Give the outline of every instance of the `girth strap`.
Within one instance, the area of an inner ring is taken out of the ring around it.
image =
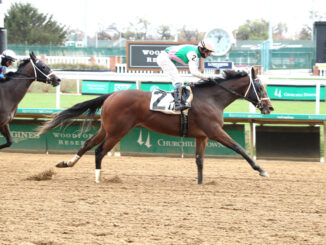
[[[181,137],[187,137],[188,135],[188,121],[189,123],[188,116],[188,111],[190,110],[186,109],[188,110],[182,110],[180,116],[180,120],[181,118],[180,123],[181,123],[180,128],[180,133]]]

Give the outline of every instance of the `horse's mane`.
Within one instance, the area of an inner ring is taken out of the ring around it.
[[[20,62],[16,72],[10,72],[6,73],[5,77],[6,76],[5,82],[6,81],[7,81],[14,77],[14,76],[19,74],[19,72],[30,60],[30,58],[26,58],[28,59],[25,59]]]
[[[248,76],[248,73],[245,71],[227,70],[225,70],[220,74],[221,75],[214,78],[214,81],[210,80],[200,80],[200,82],[194,84],[193,86],[196,87],[209,87],[214,86],[221,83],[222,82],[229,80],[243,77]]]

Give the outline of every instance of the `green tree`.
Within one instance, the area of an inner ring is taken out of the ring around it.
[[[182,26],[184,27],[180,30],[178,37],[178,40],[181,41],[198,41],[202,39],[203,39],[205,33],[203,32],[199,32],[197,29],[193,30],[188,30],[186,26]]]
[[[141,18],[137,17],[136,21],[135,22],[131,22],[130,21],[129,26],[123,35],[127,40],[147,40],[147,33],[149,29],[150,23],[148,20]]]
[[[118,27],[116,23],[111,23],[111,24],[100,32],[98,34],[98,39],[101,40],[119,40],[119,39],[122,34]]]
[[[311,40],[312,36],[312,30],[311,26],[305,24],[301,29],[296,35],[296,39],[301,40]],[[310,12],[310,19],[316,21],[325,21],[326,19],[326,13],[322,13],[318,11],[317,11],[314,13],[313,14],[311,10]]]
[[[159,36],[159,39],[162,40],[172,40],[174,38],[172,34],[171,33],[170,27],[166,25],[162,25],[158,28],[157,32]]]
[[[39,13],[37,9],[28,3],[13,3],[4,18],[4,25],[8,32],[8,43],[13,44],[45,45],[51,44],[54,45],[62,45],[65,40],[67,32],[66,28],[54,21],[52,15],[49,16],[45,14]]]
[[[296,39],[301,40],[311,40],[311,34],[312,32],[311,27],[307,26],[309,25],[304,25],[304,26],[296,36]]]
[[[275,26],[273,28],[273,39],[275,40],[279,40],[286,39],[285,34],[287,33],[288,29],[287,24],[285,23],[279,22],[281,23],[279,23]]]
[[[263,20],[247,20],[245,24],[240,26],[239,27],[236,34],[236,39],[239,40],[267,40],[268,38],[268,22],[262,19]]]

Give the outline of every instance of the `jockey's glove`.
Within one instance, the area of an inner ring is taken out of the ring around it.
[[[210,82],[215,82],[215,81],[214,77],[209,77],[208,80]]]

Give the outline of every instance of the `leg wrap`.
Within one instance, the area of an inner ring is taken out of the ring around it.
[[[95,181],[96,183],[100,183],[101,175],[101,169],[95,169]]]
[[[70,167],[74,166],[75,164],[81,157],[77,155],[75,155],[72,159],[67,162],[67,165]]]

